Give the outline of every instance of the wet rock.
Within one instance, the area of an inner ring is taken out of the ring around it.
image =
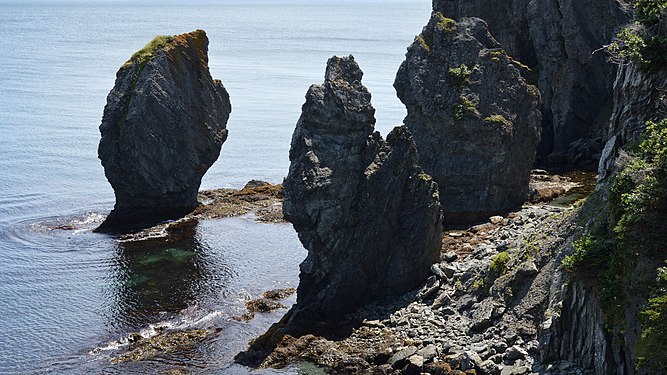
[[[252,313],[257,312],[263,312],[265,313],[274,311],[283,308],[287,308],[280,303],[266,299],[256,299],[245,302],[247,310]]]
[[[485,21],[472,18],[453,21],[436,12],[410,47],[396,77],[394,85],[401,100],[407,107],[408,114],[404,122],[412,131],[419,153],[421,166],[438,182],[445,218],[450,223],[460,223],[487,219],[491,216],[520,206],[527,197],[529,176],[539,139],[540,127],[539,95],[536,88],[528,84],[521,74],[522,67],[506,53],[489,33]]]
[[[198,205],[197,194],[203,175],[216,160],[227,137],[226,125],[231,109],[228,94],[220,81],[211,79],[208,67],[208,38],[203,30],[169,37],[158,37],[124,64],[118,72],[115,85],[108,96],[100,129],[101,135],[98,153],[107,177],[115,192],[116,202],[113,210],[97,230],[103,232],[123,232],[144,228],[164,220],[181,217],[190,212]]]
[[[311,329],[316,321],[325,325],[370,302],[416,289],[428,276],[431,265],[438,260],[441,244],[441,216],[436,183],[417,166],[417,152],[407,127],[396,127],[385,140],[374,129],[375,118],[368,91],[361,83],[362,73],[352,56],[344,58],[333,57],[328,61],[324,84],[310,86],[294,133],[290,153],[291,164],[285,183],[284,215],[294,226],[309,255],[301,265],[296,308],[291,312],[290,326]]]
[[[262,294],[262,298],[274,300],[281,300],[286,298],[292,295],[296,292],[296,288],[287,288],[283,289],[277,289],[263,292]]]
[[[135,337],[130,350],[126,353],[111,359],[112,363],[116,364],[126,362],[134,362],[141,361],[153,358],[162,354],[170,353],[190,347],[202,341],[212,333],[207,330],[199,329],[190,329],[192,330],[176,331],[147,338],[144,338],[139,335]]]

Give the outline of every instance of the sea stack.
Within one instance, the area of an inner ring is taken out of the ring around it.
[[[521,72],[528,69],[505,52],[489,32],[485,22],[475,18],[463,18],[458,23],[435,11],[428,24],[410,47],[398,72],[394,85],[401,100],[406,106],[408,113],[404,122],[411,131],[419,153],[420,165],[439,185],[441,201],[447,223],[470,223],[520,206],[527,198],[529,178],[539,140],[541,115],[539,110],[540,102],[537,88],[528,84]]]
[[[101,137],[98,152],[108,180],[114,189],[116,200],[113,210],[97,230],[103,232],[124,232],[152,225],[163,220],[180,217],[190,212],[198,205],[197,194],[203,175],[217,159],[227,135],[226,125],[231,109],[228,93],[220,81],[212,79],[208,67],[208,38],[202,29],[185,34],[157,37],[134,55],[118,70],[115,85],[108,96],[100,129]]]
[[[428,276],[431,265],[439,259],[441,244],[442,220],[437,185],[418,165],[417,152],[407,126],[396,127],[385,140],[374,129],[375,119],[370,94],[361,82],[363,74],[353,56],[328,59],[324,84],[310,86],[291,143],[289,172],[285,182],[284,217],[292,223],[309,255],[300,266],[301,273],[296,306],[292,309],[288,325],[292,330],[314,332],[336,322],[344,315],[368,303],[404,293],[418,287]]]

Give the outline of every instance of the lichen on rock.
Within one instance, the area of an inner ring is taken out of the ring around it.
[[[203,175],[218,157],[223,143],[227,137],[226,125],[231,109],[228,94],[221,82],[211,78],[208,66],[208,38],[202,29],[190,33],[167,37],[158,37],[134,55],[118,71],[115,86],[108,95],[100,130],[102,136],[98,152],[107,178],[114,189],[116,200],[115,207],[97,231],[112,232],[123,232],[148,226],[164,220],[182,216],[197,207],[197,194]]]

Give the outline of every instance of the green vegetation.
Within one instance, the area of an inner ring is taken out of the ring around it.
[[[507,120],[503,115],[495,114],[497,115],[492,115],[487,117],[483,120],[485,124],[493,125],[497,125],[505,128],[509,128],[513,127],[511,121]]]
[[[138,63],[140,64],[149,61],[153,58],[154,54],[157,50],[162,48],[173,40],[173,36],[158,35],[141,49],[133,54],[129,60],[123,65],[123,68],[127,67],[133,63]]]
[[[667,0],[636,0],[634,4],[634,13],[635,19],[639,22],[650,26],[658,23],[664,15],[663,14],[667,8]]]
[[[507,271],[507,266],[510,260],[509,252],[503,251],[493,257],[489,266],[489,270],[494,274],[498,276],[504,275]]]
[[[425,173],[420,173],[418,176],[421,181],[425,181],[427,182],[432,180],[432,177],[429,175]]]
[[[416,37],[415,35],[415,40],[425,52],[430,52],[431,48],[426,41],[422,35],[417,35]]]
[[[667,119],[656,123],[647,122],[647,127],[641,139],[629,149],[629,160],[625,166],[616,176],[608,191],[606,202],[601,191],[593,195],[582,209],[590,216],[586,231],[574,244],[574,252],[564,260],[563,267],[592,282],[608,325],[612,327],[624,327],[624,313],[631,302],[647,301],[639,317],[642,323],[640,337],[636,345],[635,354],[638,360],[637,365],[658,373],[667,371],[667,355],[664,351],[664,344],[667,340],[667,271],[657,266],[663,263],[667,255],[664,250],[667,237]]]
[[[437,27],[444,31],[450,32],[454,30],[456,25],[455,21],[453,19],[447,18],[441,13],[439,12],[435,12],[433,17],[435,18]]]
[[[485,287],[485,283],[484,279],[480,278],[476,278],[473,283],[472,287],[474,288],[472,289],[478,290],[482,289]]]
[[[665,343],[667,343],[667,267],[662,267],[658,269],[658,275],[656,279],[656,286],[650,299],[640,313],[641,315],[643,328],[635,348],[635,354],[638,362],[636,367],[643,368],[654,373],[665,372],[667,365],[667,350],[665,350]]]
[[[129,60],[122,65],[121,70],[130,68],[134,68],[132,75],[132,80],[124,95],[124,107],[119,122],[119,129],[123,127],[127,117],[132,96],[134,90],[141,74],[147,63],[153,58],[156,51],[172,41],[174,37],[170,36],[158,35],[141,49],[133,54]]]
[[[488,54],[491,56],[491,60],[494,61],[500,61],[500,58],[504,56],[505,55],[505,51],[503,50],[494,50],[496,51],[492,51]]]
[[[448,72],[453,83],[458,86],[464,86],[470,84],[469,78],[473,71],[465,64],[461,64],[459,67],[455,67],[449,68]]]
[[[453,118],[458,121],[462,120],[464,117],[464,106],[461,104],[455,104],[453,107]]]
[[[667,12],[667,0],[637,0],[634,4],[634,16],[635,22],[626,27],[617,34],[616,39],[606,48],[612,57],[618,60],[629,60],[638,64],[643,68],[647,70],[652,70],[662,67],[667,61],[667,37],[657,32],[657,25]]]

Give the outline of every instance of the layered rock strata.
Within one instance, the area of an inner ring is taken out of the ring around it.
[[[332,57],[328,62],[324,84],[310,86],[292,139],[289,172],[284,182],[285,196],[283,209],[285,218],[293,224],[309,254],[301,265],[297,302],[290,315],[289,326],[313,330],[320,323],[328,324],[365,304],[414,289],[427,277],[431,264],[437,261],[441,244],[440,236],[442,219],[436,183],[417,165],[417,152],[408,129],[404,126],[395,128],[384,141],[375,129],[374,109],[370,103],[371,95],[361,83],[363,74],[353,57]]]
[[[223,143],[227,137],[226,125],[231,109],[228,93],[220,81],[211,79],[208,66],[208,38],[202,29],[190,33],[167,37],[157,37],[122,66],[118,72],[115,85],[108,96],[100,129],[101,137],[98,152],[107,178],[114,189],[116,200],[114,208],[98,231],[121,232],[147,226],[163,220],[182,216],[197,207],[197,194],[203,175],[218,157]]]
[[[410,47],[398,72],[394,85],[401,100],[407,107],[408,114],[404,121],[412,133],[419,153],[420,165],[433,177],[440,187],[440,196],[446,220],[452,222],[469,222],[520,206],[526,200],[530,173],[539,141],[540,127],[539,94],[534,86],[529,85],[521,75],[525,67],[507,54],[490,34],[484,21],[474,18],[462,19],[456,22],[436,12]]]
[[[586,167],[594,167],[600,151],[603,132],[612,108],[612,88],[615,66],[608,62],[603,46],[609,43],[620,27],[628,21],[629,2],[624,0],[510,0],[433,0],[434,10],[454,19],[466,17],[479,17],[487,22],[492,33],[508,53],[531,67],[531,79],[538,84],[542,99],[542,140],[539,152],[546,160],[561,167],[565,164],[575,164]]]

